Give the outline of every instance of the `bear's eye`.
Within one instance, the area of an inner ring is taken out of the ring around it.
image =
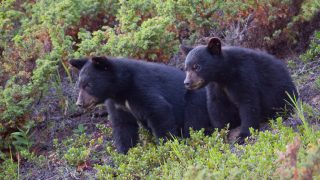
[[[201,66],[198,64],[194,64],[192,68],[194,71],[199,72],[201,70]]]

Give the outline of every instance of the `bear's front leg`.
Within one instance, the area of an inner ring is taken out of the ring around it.
[[[112,124],[112,133],[114,142],[118,152],[126,154],[130,148],[136,145],[138,140],[138,129],[139,127],[136,120],[132,114],[120,108],[116,107],[116,105],[110,100],[109,99],[107,103],[107,107],[109,115],[109,119],[111,120]]]
[[[243,144],[246,137],[250,136],[250,133],[249,128],[251,127],[254,129],[258,129],[260,124],[261,116],[260,98],[258,89],[256,84],[248,83],[251,81],[248,79],[244,80],[242,79],[224,89],[229,100],[237,107],[238,111],[238,116],[239,116],[241,120],[240,133],[238,137],[238,142],[239,144]]]
[[[206,88],[207,94],[207,106],[211,124],[213,128],[217,128],[220,130],[224,128],[228,123],[230,124],[230,128],[233,128],[240,125],[241,123],[238,110],[234,103],[230,100],[226,94],[223,89],[213,83],[209,83]]]
[[[166,101],[161,98],[157,103],[158,104],[153,104],[153,106],[149,106],[149,115],[147,118],[148,124],[150,128],[151,128],[154,135],[158,138],[171,139],[173,135],[174,136],[178,136],[178,120],[176,119],[173,107]]]
[[[260,111],[260,107],[257,99],[259,98],[257,97],[254,99],[248,99],[246,103],[240,103],[239,106],[239,113],[241,120],[241,124],[239,138],[238,142],[239,144],[243,144],[246,137],[250,136],[250,133],[249,128],[251,127],[254,129],[259,129],[260,119],[261,118]]]

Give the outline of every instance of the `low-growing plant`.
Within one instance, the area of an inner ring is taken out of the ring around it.
[[[0,161],[2,161],[2,163],[0,163],[0,179],[15,179],[19,178],[19,164],[14,161],[13,159],[13,155],[10,148],[10,157],[7,157],[9,156],[5,154],[0,151]]]
[[[74,129],[73,132],[80,135],[85,133],[86,129],[87,129],[83,124],[79,124],[77,128],[78,129]]]
[[[65,153],[64,157],[68,163],[69,164],[73,166],[77,166],[87,161],[88,158],[90,154],[90,149],[85,146],[80,146],[82,147],[76,147],[78,148],[72,147]]]
[[[320,76],[318,76],[315,80],[315,88],[318,90],[320,90]]]
[[[280,163],[280,164],[275,173],[275,177],[280,177],[286,179],[312,179],[315,177],[319,177],[320,173],[319,174],[320,166],[320,148],[319,144],[320,140],[319,138],[317,144],[308,144],[308,147],[306,148],[305,157],[305,161],[300,164],[302,165],[298,166],[298,160],[299,162],[298,156],[299,150],[301,147],[301,142],[299,138],[295,138],[295,141],[291,144],[287,145],[286,150],[286,152],[283,152],[279,153],[279,159],[276,161]]]
[[[58,0],[60,1],[27,1],[23,3],[19,3],[11,0],[7,0],[1,3],[0,22],[0,31],[1,35],[0,42],[0,54],[1,58],[0,67],[1,71],[0,82],[0,149],[5,148],[12,144],[10,134],[21,129],[32,114],[32,108],[47,91],[52,83],[61,82],[60,79],[55,78],[57,73],[62,73],[59,69],[63,69],[71,82],[71,77],[67,64],[68,55],[73,53],[73,41],[75,41],[79,26],[93,30],[97,30],[101,27],[103,22],[114,23],[118,0],[102,1],[94,1],[90,0],[80,1]],[[60,84],[54,88],[61,88],[61,83]],[[88,17],[91,21],[86,21]]]
[[[98,124],[97,123],[96,128],[100,130],[103,134],[104,135],[107,137],[111,137],[112,135],[112,128],[110,127],[105,126],[107,125],[102,124]]]
[[[85,128],[85,126],[79,125],[79,127],[73,131],[74,133],[73,135],[59,143],[57,138],[54,140],[54,144],[55,152],[57,152],[58,158],[63,159],[65,160],[68,165],[74,166],[78,168],[84,165],[86,166],[88,162],[93,161],[97,161],[98,158],[102,156],[101,152],[99,150],[98,152],[95,150],[104,146],[104,138],[103,134],[98,133],[93,135],[93,134],[89,135],[85,133],[84,134]],[[81,135],[80,132],[84,132]]]
[[[18,168],[18,164],[11,159],[10,158],[6,158],[0,165],[0,179],[18,179],[19,175]]]
[[[23,127],[25,128],[21,129],[19,128],[18,127],[19,131],[11,133],[11,136],[13,140],[12,143],[16,150],[20,151],[25,150],[29,151],[33,143],[32,141],[31,143],[30,136],[31,136],[30,131],[32,127],[33,125],[34,127],[34,122],[30,121]]]
[[[320,31],[317,31],[314,33],[314,37],[311,42],[309,46],[309,48],[306,52],[306,53],[300,56],[301,60],[304,62],[309,62],[317,59],[320,58]]]
[[[247,145],[243,146],[237,144],[233,145],[226,143],[224,135],[216,131],[210,136],[205,136],[203,131],[191,131],[191,137],[186,139],[175,139],[171,141],[161,142],[157,145],[152,143],[137,146],[130,149],[127,155],[118,154],[110,144],[107,149],[107,153],[111,156],[114,165],[95,165],[97,179],[107,179],[117,177],[132,179],[136,178],[157,179],[173,179],[177,178],[190,179],[212,178],[225,179],[245,179],[249,177],[256,179],[267,179],[271,177],[278,178],[283,176],[274,173],[277,169],[282,167],[283,161],[277,162],[279,157],[278,152],[282,152],[286,150],[287,144],[293,142],[296,137],[300,138],[302,145],[297,154],[297,167],[305,163],[305,160],[312,156],[315,152],[310,153],[310,148],[306,145],[311,144],[316,144],[320,138],[320,132],[306,133],[304,125],[300,132],[296,132],[290,127],[283,126],[282,118],[278,118],[276,121],[272,121],[271,126],[273,130],[267,130],[263,132],[255,132],[251,129],[252,135],[247,142]],[[317,168],[317,161],[312,161],[312,169]],[[312,177],[320,177],[313,169]]]

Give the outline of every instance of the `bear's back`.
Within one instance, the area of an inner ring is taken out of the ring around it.
[[[243,48],[234,47],[230,47],[226,49],[227,54],[231,54],[228,58],[229,62],[234,65],[241,71],[240,74],[243,78],[248,79],[250,78],[251,82],[255,84],[254,86],[259,91],[262,108],[265,109],[265,116],[271,117],[269,116],[274,114],[273,107],[283,107],[285,103],[284,98],[287,101],[289,101],[287,94],[288,92],[292,97],[293,95],[297,96],[297,92],[295,86],[291,77],[288,70],[283,62],[275,57],[267,53],[261,51]],[[235,54],[236,56],[231,56]]]
[[[161,96],[174,105],[180,107],[184,102],[184,96],[187,90],[185,88],[183,82],[185,75],[182,71],[176,68],[169,66],[156,63],[142,61],[124,58],[114,58],[112,60],[117,67],[123,71],[129,71],[131,75],[132,83],[133,86],[128,93],[135,95],[142,96],[142,95],[146,96],[147,94],[153,96]]]
[[[184,72],[176,68],[170,66],[157,63],[143,61],[124,58],[120,58],[122,59],[115,59],[114,62],[120,66],[126,67],[130,72],[135,80],[150,83],[154,86],[160,85],[161,86],[170,86],[172,85],[180,87],[184,87],[183,82],[185,76]]]
[[[227,59],[228,63],[232,66],[243,72],[247,73],[247,76],[253,75],[257,77],[261,81],[277,81],[281,77],[285,79],[291,80],[289,73],[285,65],[282,61],[271,55],[263,51],[244,48],[238,47],[224,47],[223,50]]]

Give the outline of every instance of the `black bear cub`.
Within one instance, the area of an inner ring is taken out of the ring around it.
[[[249,128],[259,129],[259,122],[275,117],[276,113],[286,108],[291,109],[290,105],[286,106],[289,101],[288,95],[297,97],[297,92],[294,84],[285,65],[273,56],[260,51],[237,47],[221,47],[221,41],[217,38],[211,38],[207,46],[199,46],[194,48],[181,46],[181,49],[187,54],[185,64],[186,77],[184,83],[186,88],[192,90],[198,89],[206,86],[207,94],[207,105],[210,118],[214,127],[219,129],[224,127],[229,123],[232,128],[240,125],[240,132],[238,142],[243,144],[244,138],[250,135]]]
[[[189,127],[196,129],[207,128],[210,132],[210,120],[206,105],[206,94],[205,90],[193,91],[186,90],[183,83],[185,77],[185,73],[175,68],[163,65],[123,58],[101,57],[86,58],[70,60],[70,64],[80,70],[78,83],[80,90],[77,102],[77,105],[86,108],[94,106],[100,103],[106,103],[107,109],[109,114],[109,118],[112,122],[113,136],[117,150],[122,153],[127,153],[128,150],[138,142],[138,131],[139,125],[146,128],[159,138],[169,138],[173,136],[188,136]]]

